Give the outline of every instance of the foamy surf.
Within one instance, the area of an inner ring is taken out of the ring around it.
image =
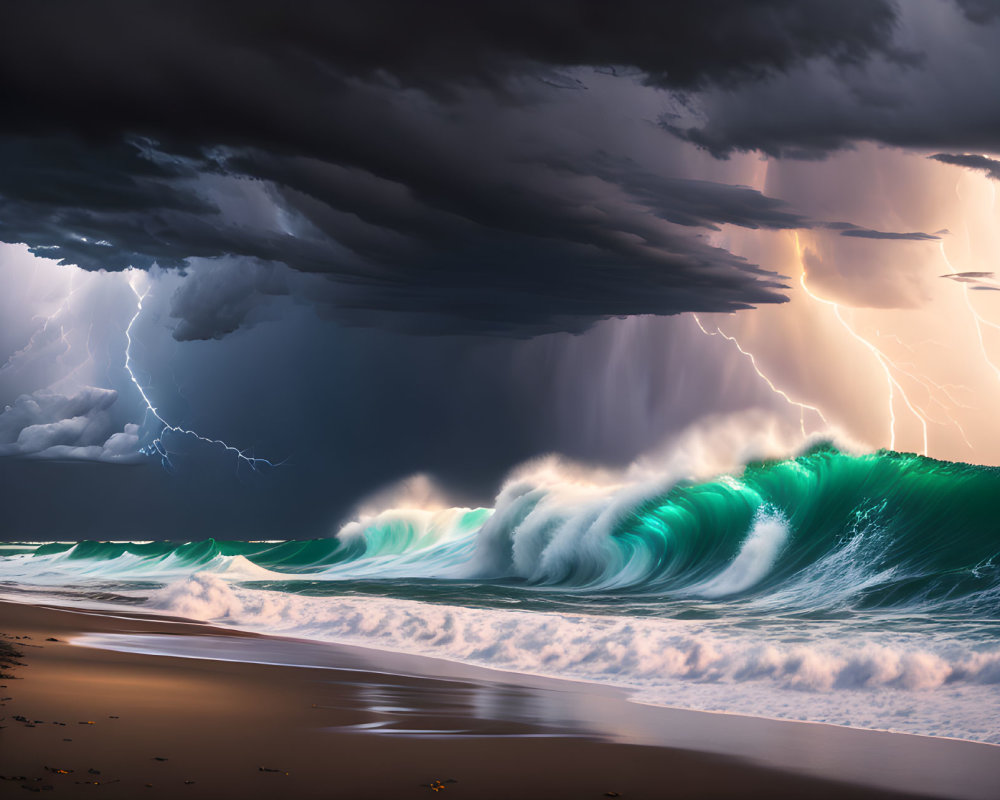
[[[894,453],[851,456],[821,445],[792,460],[749,463],[741,474],[704,482],[613,483],[597,488],[572,480],[515,478],[503,489],[493,509],[383,510],[353,522],[330,539],[280,542],[91,542],[32,545],[0,552],[0,587],[55,591],[80,602],[130,601],[156,610],[254,631],[413,653],[503,670],[601,683],[629,689],[643,702],[1000,742],[1000,544],[996,536],[994,498],[1000,494],[1000,471]]]
[[[161,590],[149,600],[152,606],[170,613],[247,630],[424,655],[513,672],[593,682],[632,690],[640,702],[694,709],[754,714],[769,708],[769,716],[1000,743],[1000,650],[982,651],[954,644],[930,645],[923,636],[903,633],[852,637],[845,627],[820,640],[805,641],[791,629],[776,638],[758,629],[734,628],[725,623],[615,617],[589,614],[559,614],[463,607],[377,597],[310,597],[278,594],[229,584],[215,576],[201,575]]]

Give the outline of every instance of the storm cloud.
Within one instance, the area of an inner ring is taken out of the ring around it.
[[[666,130],[723,158],[740,151],[758,151],[775,156],[816,159],[865,141],[906,148],[1000,152],[1000,109],[994,99],[1000,92],[1000,25],[996,4],[987,0],[970,0],[956,4],[934,0],[915,0],[900,4],[889,47],[866,50],[870,58],[858,64],[813,58],[740,87],[713,85],[693,94],[660,120]]]
[[[932,159],[946,164],[964,167],[984,173],[993,180],[1000,180],[1000,160],[992,159],[982,155],[966,154],[946,154],[942,153],[931,156]]]
[[[906,335],[872,320],[883,309],[903,324],[933,299],[968,315],[993,299],[971,272],[990,268],[989,225],[971,218],[988,205],[989,182],[962,167],[992,173],[988,154],[997,149],[998,18],[986,3],[966,1],[712,0],[702,3],[539,3],[267,2],[14,4],[0,31],[0,243],[1,266],[0,471],[12,501],[8,530],[40,538],[76,534],[79,515],[103,521],[95,536],[324,536],[366,495],[418,472],[432,475],[452,503],[487,504],[512,466],[550,452],[600,466],[624,467],[708,419],[747,418],[754,429],[818,433],[825,417],[880,447],[895,441],[894,419],[885,428],[885,373],[844,327],[893,349]],[[947,419],[930,432],[946,457],[969,454]],[[899,446],[914,447],[915,424],[899,405]],[[282,466],[250,471],[233,448]],[[31,496],[41,482],[64,501],[56,507]],[[681,312],[729,312],[756,311],[693,321]],[[966,385],[968,376],[939,376],[941,385]],[[938,279],[943,271],[968,276],[960,285]]]
[[[889,2],[844,5],[832,0],[745,2],[722,0],[694,6],[632,2],[614,5],[580,1],[548,6],[525,3],[436,3],[433,10],[401,2],[275,4],[127,3],[65,4],[57,14],[25,4],[17,7],[0,33],[0,176],[0,240],[27,243],[36,254],[93,269],[184,267],[193,259],[245,258],[252,277],[265,262],[324,277],[301,293],[343,320],[431,332],[482,332],[521,336],[584,329],[599,319],[622,315],[734,310],[784,300],[782,279],[774,271],[707,244],[700,232],[724,225],[771,229],[808,225],[801,215],[755,190],[685,176],[683,148],[662,135],[663,159],[634,161],[610,116],[607,83],[624,92],[631,84],[687,93],[754,85],[818,61],[840,69],[859,68],[875,56],[888,63],[909,63],[896,41],[897,9]],[[206,328],[204,312],[177,329],[181,338],[217,337],[242,323],[256,294],[240,286],[229,292],[243,295]],[[178,313],[198,303],[190,297],[177,300]],[[653,114],[637,122],[655,126]]]
[[[937,235],[920,232],[891,232],[853,228],[841,231],[840,235],[855,238],[883,240],[924,241],[930,241],[941,239]]]

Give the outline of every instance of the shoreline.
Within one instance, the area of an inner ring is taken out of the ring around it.
[[[600,797],[612,791],[623,797],[881,797],[926,796],[984,798],[993,796],[1000,776],[1000,747],[963,741],[651,706],[629,701],[625,692],[582,682],[527,676],[372,649],[289,640],[123,610],[111,616],[80,609],[0,601],[0,631],[22,638],[22,663],[2,694],[14,698],[1,707],[0,775],[29,777],[66,795],[100,792],[105,796],[263,797],[279,790],[295,797],[351,797],[428,796],[430,780],[456,779],[442,789],[466,797]],[[118,644],[153,636],[176,649],[171,655],[87,647],[87,637],[119,637]],[[307,653],[322,664],[287,666],[234,659],[267,648],[296,662]],[[228,648],[221,660],[207,661],[206,652]],[[180,646],[201,649],[201,654],[177,655]],[[344,757],[354,770],[341,775]],[[45,765],[74,773],[45,772]],[[91,777],[102,786],[76,782]],[[15,714],[33,722],[10,722]]]
[[[396,649],[373,642],[333,641],[298,637],[291,633],[270,633],[258,630],[251,626],[241,627],[202,621],[144,605],[140,602],[133,605],[110,601],[82,601],[74,594],[63,596],[48,589],[27,589],[19,586],[14,594],[0,592],[0,603],[20,603],[57,608],[70,613],[125,619],[142,618],[156,621],[198,625],[200,631],[215,632],[222,636],[285,642],[295,647],[305,645],[319,649],[328,648],[337,652],[374,653],[395,665],[390,673],[418,677],[444,672],[460,677],[477,676],[497,683],[506,679],[521,685],[547,686],[573,684],[593,693],[614,694],[636,705],[682,714],[691,713],[800,725],[823,726],[834,729],[981,745],[1000,748],[1000,741],[878,726],[836,722],[793,715],[770,715],[727,708],[706,708],[695,705],[674,704],[650,697],[645,688],[578,675],[565,675],[519,669],[423,652]],[[316,664],[252,660],[248,663],[308,667]],[[184,655],[169,648],[150,650],[149,655]],[[247,661],[248,657],[243,653],[237,658],[219,660]],[[616,619],[594,614],[594,619]],[[117,645],[105,644],[108,649],[118,649]],[[125,652],[144,652],[126,647]],[[212,658],[207,655],[185,657]]]

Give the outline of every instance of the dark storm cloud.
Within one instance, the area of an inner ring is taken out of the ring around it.
[[[1000,180],[1000,160],[992,159],[984,156],[971,154],[947,154],[941,153],[930,156],[931,159],[947,164],[959,166],[983,172],[993,180]]]
[[[939,240],[940,236],[919,232],[888,232],[882,231],[853,228],[839,232],[841,236],[879,240],[897,240],[920,241]]]
[[[190,257],[212,258],[229,253],[277,260],[283,253],[291,251],[303,269],[320,270],[330,257],[329,246],[262,224],[258,217],[271,211],[252,207],[266,205],[267,186],[225,177],[205,158],[170,157],[152,148],[148,141],[96,142],[55,136],[46,138],[8,137],[0,140],[0,237],[3,241],[27,244],[32,253],[90,269],[149,268],[154,262],[163,267],[182,267]],[[239,219],[227,219],[224,207],[235,204]]]
[[[603,153],[591,158],[571,162],[564,159],[552,159],[546,166],[557,172],[563,172],[583,177],[591,175],[618,187],[658,218],[676,225],[719,230],[720,224],[731,224],[746,228],[785,229],[811,227],[813,223],[788,208],[788,204],[777,198],[769,197],[749,187],[701,180],[684,179],[657,175],[630,158],[615,158]]]
[[[968,19],[974,22],[982,24],[990,22],[1000,16],[1000,3],[995,0],[956,0],[956,2]]]
[[[170,315],[179,320],[172,336],[179,341],[218,339],[242,327],[249,327],[260,319],[262,311],[272,298],[291,294],[292,279],[284,265],[267,262],[258,262],[225,258],[212,264],[198,263],[190,271],[185,280],[172,296],[170,306]]]
[[[899,19],[889,47],[868,50],[870,58],[857,64],[815,59],[739,87],[711,86],[693,94],[672,113],[664,115],[660,124],[674,134],[723,158],[735,151],[759,151],[777,156],[816,159],[864,140],[908,148],[1000,151],[1000,108],[994,99],[1000,92],[1000,6],[990,0],[962,0],[957,4],[935,0],[913,0],[899,5]]]
[[[188,190],[170,183],[183,175],[181,169],[168,169],[144,157],[137,147],[120,141],[92,147],[72,138],[48,137],[43,139],[18,137],[0,139],[0,232],[4,241],[26,243],[36,255],[51,257],[89,269],[123,269],[129,266],[147,267],[157,260],[163,267],[180,266],[185,256],[173,250],[157,231],[166,229],[165,221],[172,215],[198,216],[214,210]]]
[[[12,141],[10,150],[23,167],[0,179],[4,196],[0,230],[7,240],[28,242],[34,253],[93,269],[183,265],[191,258],[246,257],[248,274],[229,286],[202,278],[176,303],[177,316],[189,320],[177,329],[179,338],[212,338],[234,329],[249,311],[257,264],[282,262],[301,272],[323,275],[300,293],[363,323],[384,309],[408,313],[410,318],[387,323],[416,330],[452,317],[454,329],[529,334],[553,330],[581,330],[598,318],[638,313],[669,314],[689,310],[730,310],[782,299],[775,276],[682,229],[733,224],[749,227],[784,228],[808,224],[777,201],[749,188],[641,174],[634,165],[604,165],[585,172],[549,169],[513,153],[508,161],[482,167],[496,141],[466,146],[464,156],[453,155],[466,129],[433,129],[421,140],[414,136],[407,152],[376,151],[382,166],[365,168],[242,149],[237,155],[215,151],[212,159],[174,158],[140,143],[102,147],[59,138],[48,149]],[[49,149],[58,153],[56,179],[41,192],[29,179],[45,173]],[[108,178],[90,190],[87,171],[94,162]],[[197,298],[196,284],[212,296]]]
[[[997,284],[995,273],[991,272],[975,271],[965,271],[967,272],[952,273],[939,276],[965,285],[970,289],[978,291],[1000,291],[1000,287]]]
[[[699,4],[598,3],[443,3],[428,7],[410,3],[99,3],[9,8],[0,33],[0,240],[27,243],[35,253],[92,269],[183,265],[191,258],[246,257],[249,263],[282,262],[301,272],[327,275],[308,290],[344,318],[372,324],[382,310],[406,312],[402,327],[485,331],[521,334],[585,328],[596,319],[625,314],[736,309],[782,299],[780,282],[766,270],[706,244],[691,227],[787,228],[805,224],[797,214],[752,189],[654,174],[642,165],[601,158],[601,141],[581,142],[573,126],[552,126],[548,116],[565,86],[588,88],[579,78],[559,72],[577,66],[618,68],[656,86],[689,91],[712,85],[741,86],[818,58],[842,65],[861,64],[874,52],[893,63],[901,57],[892,35],[897,13],[890,2],[866,3],[714,0]],[[217,336],[242,323],[262,294],[244,281],[212,324],[194,296],[178,298],[181,339]],[[553,163],[559,157],[573,165],[567,172]]]
[[[5,78],[0,97],[20,127],[63,126],[105,134],[151,127],[190,138],[185,122],[204,132],[242,132],[247,141],[278,133],[282,121],[265,112],[287,111],[305,96],[322,97],[335,84],[351,78],[371,79],[448,94],[457,83],[506,88],[506,79],[545,67],[590,66],[633,67],[659,85],[689,89],[709,82],[750,80],[822,55],[843,63],[860,63],[873,51],[898,56],[892,37],[897,11],[889,0],[845,4],[839,0],[705,0],[697,4],[586,0],[543,3],[520,0],[475,3],[447,0],[429,6],[398,0],[370,0],[364,3],[322,1],[214,3],[180,0],[137,4],[123,0],[101,0],[86,4],[20,4],[8,11],[0,41]],[[209,118],[196,121],[182,116],[194,107]]]
[[[939,230],[932,234],[923,232],[901,232],[883,231],[866,228],[847,222],[841,221],[837,222],[815,222],[812,227],[834,231],[845,237],[875,240],[892,241],[934,241],[940,239],[940,235],[949,233],[945,230]]]
[[[993,279],[996,274],[992,272],[976,271],[966,271],[968,272],[953,273],[943,275],[939,277],[947,278],[961,282],[970,280],[987,279]]]

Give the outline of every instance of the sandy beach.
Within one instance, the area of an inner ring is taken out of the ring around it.
[[[384,664],[384,670],[358,668],[358,657],[345,647],[341,666],[322,669],[120,652],[70,644],[74,638],[126,634],[136,637],[210,637],[204,641],[270,640],[192,623],[122,614],[111,616],[43,606],[0,602],[2,640],[21,653],[5,671],[0,712],[0,796],[50,790],[60,796],[224,798],[228,797],[379,798],[440,795],[473,798],[644,798],[677,797],[865,798],[913,796],[920,793],[849,784],[693,749],[625,744],[551,710],[568,698],[555,699],[546,713],[545,688],[512,684],[510,675],[489,694],[498,705],[524,708],[523,714],[492,713],[467,702],[469,686],[483,679],[403,675],[392,655],[365,650],[363,663]],[[1000,766],[1000,747],[735,717],[728,721],[762,735],[773,724],[828,738],[833,749],[842,748],[836,737],[864,737],[864,747],[877,761],[879,741],[889,740],[926,763],[926,753],[940,752],[964,776],[953,792],[931,790],[921,796],[989,796]],[[676,730],[692,718],[726,724],[725,716],[630,705],[638,718],[655,719]]]

